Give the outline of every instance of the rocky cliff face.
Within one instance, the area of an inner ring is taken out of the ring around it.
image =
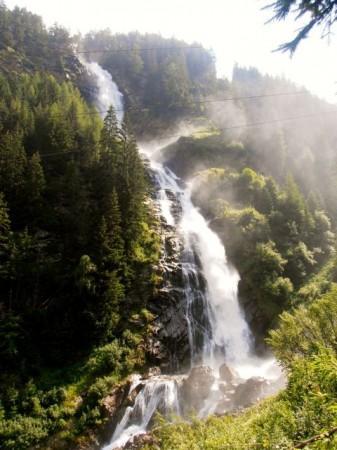
[[[159,205],[156,197],[153,198],[155,213],[159,220],[158,233],[160,233],[162,244],[161,258],[157,268],[157,273],[161,277],[162,281],[161,285],[154,300],[147,306],[156,317],[154,324],[154,333],[148,340],[148,352],[152,363],[160,366],[163,372],[168,373],[182,371],[189,362],[190,354],[188,335],[188,326],[186,318],[183,285],[183,278],[181,262],[181,255],[183,248],[183,244],[179,236],[176,227],[168,225],[165,220],[161,215]],[[172,212],[177,222],[181,213],[180,206],[172,194],[167,192],[173,205]],[[156,184],[155,176],[152,176],[153,183]]]

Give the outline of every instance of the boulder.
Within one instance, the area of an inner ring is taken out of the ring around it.
[[[230,398],[226,397],[223,397],[218,403],[214,412],[215,415],[219,415],[219,416],[223,415],[232,409],[232,402]]]
[[[261,399],[263,396],[263,392],[268,382],[264,378],[253,377],[240,384],[236,387],[235,391],[232,397],[233,407],[235,409],[247,407]]]
[[[139,383],[128,395],[125,401],[125,406],[133,406],[135,402],[137,395],[141,392],[145,385],[145,383]]]
[[[219,371],[220,380],[223,381],[224,381],[229,384],[232,383],[237,376],[233,370],[225,363],[220,366]]]
[[[152,367],[150,367],[145,373],[142,378],[144,379],[148,379],[155,376],[159,376],[161,375],[161,371],[160,367],[156,366]]]
[[[125,396],[125,384],[124,386],[118,387],[112,390],[112,392],[103,399],[102,402],[103,413],[105,417],[113,418],[121,406],[124,400]]]
[[[218,386],[220,392],[226,395],[232,396],[234,394],[236,387],[236,386],[230,383],[220,382]]]
[[[148,433],[143,433],[138,435],[137,435],[129,440],[124,446],[124,450],[138,450],[144,447],[145,446],[151,446],[151,448],[159,448],[157,445],[156,440],[152,434]]]
[[[215,380],[213,373],[211,368],[207,366],[200,366],[192,368],[188,376],[184,381],[182,387],[182,394],[184,407],[186,412],[192,409],[197,411],[201,408],[204,401],[210,394],[212,386]]]

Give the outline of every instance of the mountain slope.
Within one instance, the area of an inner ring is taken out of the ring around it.
[[[186,180],[193,178],[193,197],[227,247],[229,257],[241,272],[241,298],[261,342],[269,329],[280,321],[280,329],[272,334],[271,343],[290,374],[289,387],[284,393],[238,418],[209,419],[210,435],[204,433],[205,421],[162,428],[155,433],[162,448],[183,448],[200,445],[201,433],[208,449],[236,441],[243,444],[288,445],[334,426],[335,362],[334,344],[325,334],[325,328],[334,333],[335,278],[333,252],[336,196],[333,190],[336,134],[333,117],[323,121],[317,116],[329,106],[306,93],[300,102],[293,83],[260,75],[255,69],[235,69],[232,82],[216,79],[212,54],[199,46],[154,35],[93,33],[77,41],[61,28],[46,29],[40,18],[22,9],[12,10],[0,5],[0,282],[1,294],[0,321],[0,436],[5,449],[50,448],[79,448],[89,444],[111,419],[105,399],[129,386],[122,382],[134,371],[143,371],[154,361],[169,365],[167,353],[162,359],[150,352],[157,331],[156,315],[167,306],[168,297],[158,292],[163,285],[160,256],[173,248],[162,248],[164,233],[150,199],[154,188],[129,128],[141,139],[173,136],[182,119],[203,132],[179,140],[162,151],[163,160]],[[112,74],[125,95],[128,116],[121,127],[112,108],[103,122],[92,104],[97,88],[76,55],[75,48],[88,53]],[[288,334],[302,348],[300,358],[294,349],[286,348]],[[177,314],[177,296],[167,309],[173,323]],[[307,304],[290,315],[277,316],[285,309],[290,309],[302,302]],[[296,116],[313,114],[306,126],[299,127]],[[162,341],[175,342],[165,328]],[[302,322],[313,324],[315,337]],[[269,121],[272,127],[254,126]],[[320,347],[316,346],[314,338],[319,336]],[[312,384],[305,388],[303,378]]]

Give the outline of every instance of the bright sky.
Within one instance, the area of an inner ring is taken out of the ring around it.
[[[282,75],[308,88],[316,94],[333,102],[337,102],[337,60],[336,56],[337,40],[333,35],[329,41],[320,39],[320,31],[315,32],[311,37],[302,43],[292,58],[287,54],[271,52],[280,44],[291,39],[300,25],[289,19],[285,22],[265,25],[271,13],[260,9],[272,0],[85,0],[5,0],[6,5],[11,8],[18,5],[42,16],[47,26],[57,23],[64,26],[74,33],[109,28],[114,32],[125,32],[134,31],[159,33],[166,37],[177,37],[190,43],[196,41],[213,50],[216,56],[218,74],[230,78],[234,62],[244,66],[256,66],[261,72],[277,75]]]

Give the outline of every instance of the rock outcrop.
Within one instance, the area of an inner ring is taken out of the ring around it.
[[[213,372],[211,368],[206,366],[200,366],[192,368],[188,376],[183,383],[181,390],[181,402],[184,408],[184,412],[187,413],[193,410],[198,411],[202,408],[204,401],[209,397],[213,383],[214,383],[215,379]]]
[[[155,438],[151,433],[143,433],[136,436],[126,443],[124,447],[122,448],[125,450],[138,450],[142,448],[147,445],[151,446],[151,448],[158,448],[158,450],[159,450],[159,447]]]
[[[157,275],[163,280],[153,301],[148,306],[149,310],[154,314],[156,318],[153,324],[153,334],[148,338],[147,345],[147,350],[150,361],[159,366],[167,373],[178,371],[184,365],[184,361],[188,361],[190,354],[188,334],[188,327],[185,308],[183,285],[183,278],[181,260],[181,254],[183,249],[181,240],[175,227],[167,224],[165,220],[161,215],[159,206],[156,198],[153,198],[153,208],[158,219],[158,233],[160,234],[162,243],[161,256],[158,266],[155,268]],[[171,191],[167,191],[166,195],[171,199],[171,212],[178,223],[181,213],[181,206]],[[155,186],[157,181],[152,173],[152,180]]]
[[[240,384],[236,387],[235,391],[232,397],[233,408],[236,409],[248,407],[264,397],[264,388],[266,387],[267,381],[262,378],[253,377]]]
[[[225,382],[228,383],[232,383],[237,377],[233,369],[232,369],[225,363],[221,365],[219,369],[219,374],[220,380]]]

